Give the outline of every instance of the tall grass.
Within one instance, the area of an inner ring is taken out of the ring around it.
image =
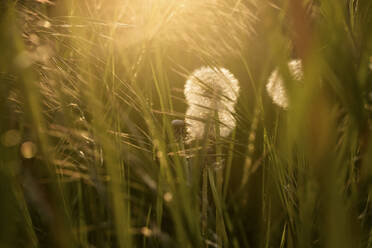
[[[243,0],[143,0],[139,1],[99,0],[18,1],[2,0],[0,4],[0,122],[0,216],[1,222],[0,247],[346,247],[372,247],[371,181],[372,147],[371,137],[372,79],[371,59],[372,53],[372,3],[368,0],[302,0]],[[238,125],[229,136],[186,143],[184,127],[172,124],[175,119],[183,120],[187,106],[183,92],[185,81],[192,71],[202,66],[226,67],[240,81],[240,94],[234,115]],[[289,101],[289,108],[283,109],[273,103],[265,90],[267,81],[274,69],[281,73]],[[302,59],[304,77],[301,83],[293,80],[286,65],[293,59]]]

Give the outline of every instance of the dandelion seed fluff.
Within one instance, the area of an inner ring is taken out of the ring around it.
[[[289,107],[289,102],[285,87],[283,82],[283,78],[280,74],[278,69],[275,69],[271,74],[268,80],[266,87],[268,94],[272,99],[274,103],[281,107],[285,109]],[[302,64],[301,60],[292,60],[288,63],[288,67],[290,74],[295,80],[300,81],[303,79],[303,75]]]
[[[234,113],[234,108],[239,92],[239,84],[237,79],[225,68],[207,67],[203,67],[193,72],[186,81],[184,92],[187,102],[189,106],[186,112],[186,116],[185,120],[186,126],[186,130],[188,137],[188,141],[203,139],[207,120],[213,117],[216,110],[218,115],[219,128],[221,137],[227,137],[235,126],[236,121],[233,115]]]

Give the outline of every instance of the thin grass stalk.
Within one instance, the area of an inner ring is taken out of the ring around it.
[[[207,237],[208,223],[208,178],[208,166],[206,165],[204,165],[202,169],[202,210],[201,208],[202,221],[201,226],[202,224],[202,235],[205,239]],[[208,247],[208,245],[205,246]]]
[[[216,143],[215,147],[216,153],[216,157],[215,168],[214,168],[216,176],[217,194],[218,198],[215,198],[216,212],[216,225],[217,243],[221,248],[223,244],[227,245],[227,233],[226,235],[224,220],[222,211],[223,201],[222,203],[223,177],[223,173],[224,169],[222,157],[222,145],[220,142],[220,132],[219,125],[218,121],[215,121],[215,131]],[[218,113],[216,110],[214,112],[215,120],[219,120]]]
[[[208,194],[208,184],[209,166],[208,149],[209,135],[211,123],[211,118],[208,118],[205,128],[204,138],[202,142],[203,146],[202,155],[201,153],[201,158],[203,162],[202,167],[202,192],[201,196],[202,200],[201,209],[201,229],[202,237],[204,238],[205,246],[208,247],[207,238],[208,240],[208,209],[209,205]]]
[[[63,187],[60,180],[58,180],[51,162],[52,160],[52,156],[49,151],[50,147],[48,138],[45,132],[46,126],[41,105],[42,106],[39,93],[36,86],[36,77],[33,70],[28,66],[24,67],[20,66],[19,67],[15,66],[15,71],[17,71],[23,92],[26,100],[27,106],[24,110],[30,117],[30,123],[32,123],[32,132],[37,136],[37,142],[41,149],[41,155],[46,166],[44,171],[54,183],[55,180],[57,185],[52,184],[48,184],[50,192],[49,195],[52,212],[48,224],[51,228],[53,237],[56,245],[63,247],[73,246],[75,240],[73,235],[69,233],[63,238],[59,237],[59,233],[70,229],[69,208],[61,209],[59,205],[62,200],[63,202]],[[16,2],[7,2],[5,3],[6,8],[5,17],[13,27],[9,42],[10,48],[16,56],[25,52],[25,46],[16,26]],[[63,218],[67,216],[67,220]]]
[[[255,145],[256,131],[258,126],[260,109],[259,104],[256,104],[254,110],[253,120],[252,121],[248,138],[248,142],[246,151],[246,155],[244,163],[243,172],[240,188],[241,187],[242,190],[247,183],[249,178],[249,177],[252,172],[253,162],[253,157],[255,149]]]
[[[169,136],[169,139],[172,144],[176,141],[172,129],[168,122],[166,115],[162,115],[163,123],[161,131],[157,127],[154,117],[148,112],[148,106],[144,106],[145,117],[154,143],[154,148],[160,163],[160,167],[159,184],[163,184],[162,189],[166,186],[175,199],[168,203],[170,207],[170,211],[172,215],[177,235],[177,242],[184,244],[189,244],[192,246],[199,246],[201,241],[198,224],[199,219],[194,217],[196,213],[193,209],[191,198],[191,188],[187,184],[184,167],[181,162],[181,159],[177,156],[174,157],[174,164],[171,164],[168,160],[167,151],[167,147],[165,143],[165,137]],[[167,83],[164,83],[165,77],[159,76],[163,71],[161,65],[152,66],[153,78],[156,90],[161,102],[160,106],[163,113],[167,113],[169,107],[167,103],[171,104],[170,95],[168,94]],[[158,192],[157,204],[161,203],[163,204],[163,194]],[[172,151],[171,153],[176,154],[177,150],[173,144],[170,147]],[[161,63],[158,59],[156,63]],[[161,206],[157,205],[157,207],[164,208]],[[141,94],[138,95],[142,98]],[[161,87],[165,85],[166,87]]]
[[[29,237],[30,243],[30,247],[39,247],[39,241],[34,229],[32,220],[27,204],[25,200],[25,197],[23,192],[22,189],[18,183],[14,183],[13,188],[15,196],[19,204],[24,218],[26,223],[26,227],[27,233]]]
[[[235,128],[232,132],[231,142],[229,143],[228,150],[228,155],[226,163],[226,166],[224,174],[223,190],[222,195],[222,201],[225,202],[226,202],[227,195],[229,186],[231,171],[234,155],[235,142],[236,134],[236,130]]]
[[[126,188],[125,175],[122,175],[124,165],[120,158],[118,147],[115,145],[120,143],[117,139],[113,140],[107,135],[107,130],[111,130],[114,120],[107,113],[103,104],[100,100],[100,90],[97,85],[97,84],[91,76],[92,74],[88,73],[87,80],[88,89],[86,101],[89,104],[90,110],[93,116],[93,127],[94,133],[103,149],[103,157],[105,162],[108,175],[110,179],[109,184],[110,199],[111,201],[114,219],[114,224],[117,236],[116,235],[119,247],[132,247],[132,240],[130,228],[130,218],[128,208],[128,204],[126,196]],[[89,73],[91,71],[90,65],[83,64],[81,68],[86,68]]]

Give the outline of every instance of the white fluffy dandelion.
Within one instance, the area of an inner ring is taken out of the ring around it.
[[[201,139],[204,137],[207,124],[209,120],[213,119],[216,112],[218,115],[219,129],[221,138],[229,135],[231,131],[235,128],[234,107],[238,97],[239,91],[239,84],[237,79],[225,68],[209,67],[202,67],[193,72],[186,81],[184,92],[187,102],[189,106],[186,112],[186,117],[185,119],[188,142],[194,140]]]
[[[275,69],[271,74],[266,85],[266,89],[268,93],[268,94],[272,99],[274,103],[281,107],[285,109],[289,107],[289,102],[286,90],[284,85],[283,78],[278,69]],[[300,81],[303,79],[303,73],[302,64],[301,60],[292,60],[288,63],[288,67],[290,74],[295,80]]]

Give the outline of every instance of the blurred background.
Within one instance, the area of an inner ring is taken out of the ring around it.
[[[372,247],[372,167],[371,119],[372,104],[372,2],[367,0],[41,0],[1,0],[0,8],[0,247],[335,247]],[[171,125],[173,120],[183,120],[188,105],[183,94],[185,81],[193,71],[202,66],[227,68],[239,80],[240,94],[235,109],[236,129],[228,136],[209,143],[203,141],[185,144],[182,130]],[[280,75],[289,105],[286,109],[276,105],[265,88],[273,73]],[[301,79],[297,79],[287,65],[292,60],[301,61]],[[207,211],[201,209],[206,199]],[[201,192],[205,182],[208,191]]]

